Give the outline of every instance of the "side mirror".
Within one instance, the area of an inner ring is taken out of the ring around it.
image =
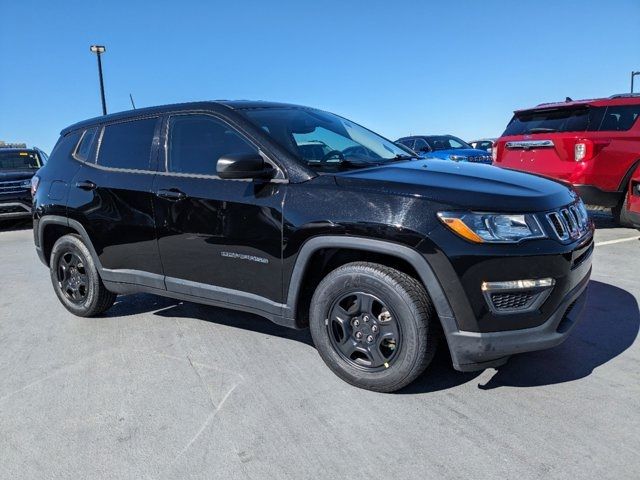
[[[216,168],[218,176],[223,179],[265,179],[272,178],[274,174],[274,169],[264,161],[264,159],[258,154],[251,153],[249,154],[229,154],[221,156],[217,163]]]

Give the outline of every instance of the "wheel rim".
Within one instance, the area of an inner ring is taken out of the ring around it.
[[[373,295],[363,292],[353,292],[340,297],[331,307],[327,323],[328,335],[334,348],[346,361],[359,368],[371,371],[383,370],[389,367],[396,358],[401,345],[401,331],[395,315],[381,300]]]
[[[85,263],[81,256],[75,252],[69,251],[60,256],[58,260],[57,271],[57,279],[59,289],[68,300],[75,304],[81,304],[87,298],[89,282],[88,276],[85,267]]]

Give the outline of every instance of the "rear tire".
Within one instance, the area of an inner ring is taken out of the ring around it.
[[[365,262],[355,262],[344,265],[329,273],[319,284],[313,296],[310,309],[310,327],[313,340],[319,354],[332,371],[345,381],[357,387],[380,392],[393,392],[409,384],[421,374],[433,359],[438,339],[437,317],[427,293],[421,283],[407,274],[383,265]]]
[[[53,247],[50,257],[50,275],[54,290],[63,306],[73,314],[83,317],[90,317],[102,314],[112,306],[116,299],[117,295],[107,290],[100,277],[92,256],[80,236],[73,234],[68,234],[57,240]]]
[[[628,214],[628,202],[627,195],[625,195],[622,201],[615,207],[611,210],[613,217],[615,223],[623,227],[634,228],[630,218]]]

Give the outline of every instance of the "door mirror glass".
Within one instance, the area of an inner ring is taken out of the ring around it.
[[[216,167],[218,176],[223,179],[267,179],[273,177],[275,170],[268,164],[264,160],[259,154],[248,153],[250,154],[228,154],[223,156],[218,159]]]

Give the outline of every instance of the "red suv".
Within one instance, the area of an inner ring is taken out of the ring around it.
[[[617,223],[630,226],[632,222],[631,204],[636,212],[640,212],[637,196],[640,192],[627,195],[632,176],[640,166],[640,122],[636,121],[640,113],[640,94],[623,94],[601,99],[574,101],[570,99],[561,103],[541,104],[531,109],[515,111],[513,117],[493,150],[494,164],[506,168],[521,170],[557,179],[572,185],[590,207],[611,208]]]

